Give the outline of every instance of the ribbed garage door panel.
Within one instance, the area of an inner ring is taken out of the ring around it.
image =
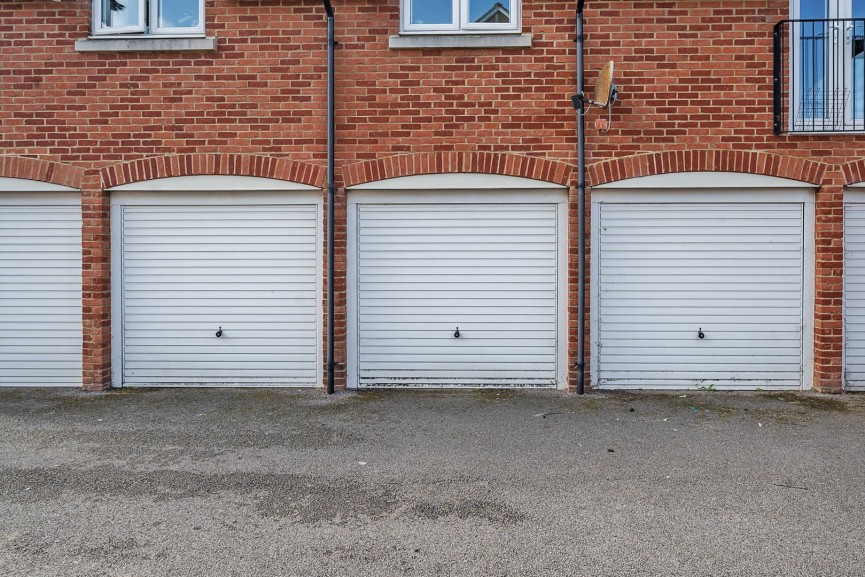
[[[557,207],[553,205],[482,205],[460,204],[426,205],[358,205],[358,342],[359,386],[556,386],[557,270]],[[458,326],[460,338],[453,337]]]
[[[149,207],[127,206],[123,208],[123,247],[124,385],[186,384],[279,385],[314,386],[317,380],[318,337],[317,246],[317,208],[313,206],[241,206]],[[219,327],[223,328],[223,337],[214,336]]]
[[[865,390],[865,204],[845,204],[844,241],[844,370],[845,385],[848,390]]]
[[[60,205],[4,206],[0,200],[0,331],[0,386],[17,385],[82,386],[82,289],[81,210],[78,204]]]
[[[803,206],[799,204],[704,204],[682,205],[646,204],[600,204],[599,337],[599,385],[609,387],[684,387],[714,386],[720,388],[800,388],[802,381],[803,254]]]

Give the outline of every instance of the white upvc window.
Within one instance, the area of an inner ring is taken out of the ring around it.
[[[401,33],[440,34],[465,33],[470,34],[519,32],[521,27],[520,16],[521,0],[401,0]]]
[[[93,0],[93,31],[95,35],[143,34],[167,36],[178,35],[202,35],[204,31],[204,0]]]

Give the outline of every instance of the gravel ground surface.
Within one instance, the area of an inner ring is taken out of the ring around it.
[[[865,561],[865,397],[758,393],[590,394],[583,397],[547,392],[455,392],[385,391],[327,397],[319,392],[254,389],[125,390],[96,394],[54,389],[0,389],[0,576],[172,576],[460,575],[713,576],[863,576]]]

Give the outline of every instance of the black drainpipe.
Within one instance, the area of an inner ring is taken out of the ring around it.
[[[334,394],[334,265],[335,191],[334,158],[335,154],[335,115],[334,92],[335,81],[334,64],[334,49],[336,43],[334,37],[334,12],[330,0],[322,0],[327,16],[327,225],[327,310],[326,314],[327,352],[327,395]]]
[[[585,256],[586,252],[585,239],[585,171],[585,128],[584,71],[583,0],[578,0],[576,15],[577,69],[577,96],[578,128],[578,333],[577,337],[578,341],[576,366],[577,370],[577,394],[582,395],[585,391],[585,288]]]

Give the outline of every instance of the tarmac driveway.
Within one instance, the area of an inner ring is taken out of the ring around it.
[[[326,397],[313,391],[188,389],[184,390],[124,390],[95,395],[66,390],[0,389],[0,576],[94,576],[480,575],[693,576],[706,575],[863,576],[865,561],[865,397],[727,393],[566,395],[557,393],[492,391],[466,392],[387,391]]]

